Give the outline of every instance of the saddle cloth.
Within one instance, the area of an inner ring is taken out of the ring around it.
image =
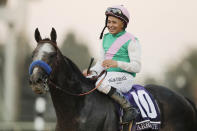
[[[157,103],[153,97],[143,86],[139,85],[133,85],[132,89],[127,93],[124,94],[133,106],[137,108],[138,109],[140,113],[135,120],[134,119],[132,130],[130,131],[140,131],[149,129],[154,130],[156,131],[160,129],[161,121],[160,115],[160,111]],[[124,114],[120,113],[122,117],[122,115]]]

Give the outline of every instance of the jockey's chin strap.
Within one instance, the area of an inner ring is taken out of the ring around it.
[[[96,87],[86,92],[78,94],[75,94],[71,92],[64,90],[51,81],[49,81],[49,83],[56,87],[58,89],[66,93],[67,94],[75,96],[82,96],[87,95],[91,93],[97,89],[101,84],[105,78],[107,74],[107,72],[108,71],[104,70],[97,76],[92,78],[92,80],[96,80],[100,77],[105,73],[105,75],[96,86]]]

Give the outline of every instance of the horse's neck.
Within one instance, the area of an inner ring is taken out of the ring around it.
[[[69,95],[53,87],[53,88],[50,89],[51,95],[51,96],[56,113],[57,118],[57,122],[59,126],[64,126],[65,124],[68,128],[69,127],[68,125],[72,126],[76,123],[76,119],[78,115],[78,111],[81,107],[82,109],[84,97],[78,97]]]
[[[117,130],[118,126],[117,127],[118,118],[115,112],[116,110],[114,103],[112,102],[110,98],[105,96],[104,94],[97,92],[96,91],[88,95],[84,96],[76,96],[70,95],[61,90],[66,90],[66,92],[77,94],[84,92],[83,93],[88,91],[95,85],[88,83],[88,82],[82,75],[78,69],[70,60],[59,63],[58,71],[55,73],[58,74],[55,78],[56,81],[59,86],[60,90],[54,87],[55,88],[50,88],[51,95],[55,109],[57,117],[57,122],[56,131],[60,131],[64,130],[69,131],[83,130],[83,131],[92,129],[93,131],[98,130],[106,130],[104,131],[113,130]],[[110,120],[110,123],[106,122]],[[99,115],[95,115],[95,113],[98,114]],[[95,116],[96,116],[96,120],[95,121]]]
[[[87,88],[85,87],[89,87],[90,84],[85,79],[82,75],[80,71],[70,60],[62,56],[59,56],[59,60],[58,60],[56,69],[53,75],[53,79],[54,83],[60,87],[63,90],[77,94],[81,93],[81,92]]]
[[[84,97],[80,97],[67,94],[66,92],[71,92],[69,93],[77,94],[81,93],[88,85],[85,81],[84,83],[79,77],[78,79],[78,74],[72,70],[72,69],[68,63],[66,63],[63,61],[59,63],[58,62],[58,66],[56,72],[55,71],[54,81],[53,81],[60,89],[53,87],[54,85],[50,87],[50,90],[51,96],[56,112],[58,122],[61,126],[61,122],[64,126],[66,122],[67,124],[68,128],[69,127],[68,125],[72,125],[77,122],[75,122],[79,112],[80,108],[84,107],[83,106],[84,101]]]

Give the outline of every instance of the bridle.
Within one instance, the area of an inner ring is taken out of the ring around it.
[[[49,85],[51,85],[55,87],[55,88],[60,90],[69,95],[78,96],[82,96],[87,95],[93,92],[94,91],[100,86],[107,74],[107,71],[105,70],[102,71],[99,75],[92,78],[95,82],[99,77],[101,77],[103,74],[104,76],[95,87],[95,88],[92,89],[86,92],[81,93],[77,94],[73,93],[61,88],[56,84],[50,80],[50,76],[52,72],[52,69],[50,65],[45,62],[41,60],[37,60],[37,61],[32,62],[29,67],[29,74],[31,75],[33,72],[34,67],[40,67],[48,74],[42,79],[41,79],[43,83],[43,87],[46,92],[50,91],[49,90]],[[57,48],[56,44],[50,41],[47,41],[48,42],[52,44],[57,50]],[[90,65],[88,69],[88,72],[90,68],[93,61],[93,59],[91,59]],[[41,41],[43,42],[38,42],[41,43],[45,43],[46,41]]]
[[[32,72],[32,71],[35,66],[39,66],[43,68],[47,74],[42,80],[43,82],[43,87],[45,91],[49,91],[49,89],[48,85],[50,85],[50,84],[54,86],[56,88],[62,91],[67,94],[75,96],[82,96],[87,95],[93,92],[94,91],[100,86],[104,79],[107,74],[107,72],[108,71],[104,70],[97,76],[91,79],[95,80],[94,81],[96,80],[103,75],[104,75],[104,76],[95,87],[95,88],[92,89],[88,91],[83,93],[75,94],[59,87],[59,86],[50,80],[50,75],[52,71],[51,69],[51,72],[49,72],[47,67],[51,67],[48,64],[43,61],[39,60],[39,61],[32,62],[29,69],[29,73],[31,76]],[[38,64],[41,63],[46,63],[42,65],[43,64]]]

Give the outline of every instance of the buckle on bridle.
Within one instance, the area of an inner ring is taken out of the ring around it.
[[[49,90],[48,81],[48,77],[44,77],[43,82],[43,87],[46,92],[50,91]]]

